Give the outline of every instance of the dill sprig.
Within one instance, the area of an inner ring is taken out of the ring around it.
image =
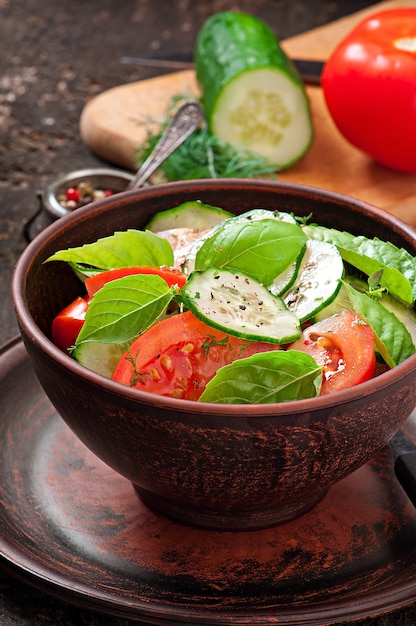
[[[241,151],[230,144],[220,140],[211,133],[206,124],[193,133],[159,168],[157,177],[169,181],[208,178],[256,178],[261,177],[276,178],[276,167],[269,164],[265,158],[249,151]],[[144,162],[157,143],[172,117],[173,112],[181,102],[187,100],[186,96],[173,96],[169,105],[166,116],[157,129],[154,122],[148,127],[146,140],[141,148],[136,152],[138,168]]]

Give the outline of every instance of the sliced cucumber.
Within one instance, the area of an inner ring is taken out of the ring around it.
[[[85,367],[105,377],[110,378],[116,365],[126,350],[126,344],[112,344],[96,342],[81,342],[75,349],[72,354],[76,361]]]
[[[308,98],[298,72],[281,47],[275,35],[266,23],[252,15],[231,11],[225,11],[213,15],[204,23],[197,37],[195,52],[195,61],[197,78],[202,94],[202,103],[211,132],[217,137],[241,149],[257,153],[279,169],[287,168],[300,159],[310,148],[313,138],[313,127]]]
[[[325,242],[309,239],[306,243],[306,250],[302,259],[297,277],[291,289],[284,294],[283,298],[289,310],[295,313],[302,323],[313,316],[336,298],[341,286],[341,280],[344,275],[344,267],[342,258],[336,247],[331,244]]]
[[[314,321],[317,322],[338,313],[342,310],[354,311],[352,304],[344,285],[341,284],[340,289],[333,301],[327,304],[328,305],[315,313],[314,317]]]
[[[225,219],[233,216],[233,214],[220,208],[205,204],[199,201],[188,201],[174,208],[156,213],[145,228],[155,233],[180,228],[188,228],[200,231],[205,231],[210,229]]]
[[[289,311],[281,299],[274,296],[262,285],[243,274],[225,270],[210,269],[202,272],[193,272],[181,292],[184,303],[195,315],[209,325],[245,339],[278,343],[288,343],[298,338],[301,334],[299,321],[296,315]]]
[[[269,287],[269,291],[275,296],[281,296],[288,291],[295,281],[298,274],[300,263],[303,256],[303,252],[294,263],[290,265],[287,269],[276,277],[273,282]]]
[[[343,279],[341,286],[335,298],[315,314],[314,319],[316,322],[338,313],[343,310],[346,310],[360,314],[360,312],[355,310],[348,292],[344,284],[349,285],[361,293],[366,293],[368,290],[368,283],[361,279],[353,275],[346,275]]]

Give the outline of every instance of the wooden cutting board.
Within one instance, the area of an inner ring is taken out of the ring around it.
[[[315,128],[315,141],[310,151],[300,162],[290,169],[278,175],[279,180],[316,186],[350,195],[380,207],[401,218],[416,228],[416,176],[393,171],[380,166],[352,146],[341,136],[329,116],[320,87],[308,87]],[[87,103],[81,115],[80,130],[82,138],[92,151],[105,160],[127,169],[135,170],[135,152],[146,137],[146,118],[158,119],[164,118],[171,96],[188,92],[191,97],[198,94],[194,71],[187,70],[120,86],[102,93]],[[289,56],[307,59],[325,60],[337,44],[358,21],[380,9],[407,6],[416,7],[416,0],[389,0],[327,25],[285,40],[282,45]]]

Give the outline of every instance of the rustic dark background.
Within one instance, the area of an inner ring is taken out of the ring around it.
[[[10,275],[18,255],[27,243],[21,233],[25,221],[38,209],[37,191],[43,189],[55,178],[77,168],[100,165],[98,161],[81,142],[78,129],[79,116],[87,100],[108,88],[153,76],[157,70],[120,63],[123,56],[181,56],[192,52],[196,34],[206,17],[213,12],[230,8],[253,12],[267,21],[280,38],[286,38],[372,4],[361,0],[328,1],[258,0],[254,2],[223,0],[96,0],[0,0],[0,265],[0,297],[2,304],[0,316],[0,344],[17,332],[9,297]]]
[[[27,243],[23,234],[25,224],[38,208],[37,192],[43,189],[56,177],[78,168],[103,164],[82,143],[78,130],[79,115],[88,99],[109,88],[155,75],[158,71],[120,63],[123,56],[160,56],[177,58],[191,53],[197,31],[209,14],[223,9],[237,9],[253,13],[266,20],[282,39],[320,25],[375,3],[356,0],[332,1],[258,0],[254,2],[221,0],[92,0],[0,0],[0,298],[2,303],[0,317],[0,345],[17,333],[9,293],[10,277],[18,256]],[[130,622],[107,617],[62,604],[2,574],[0,569],[0,626],[127,626]],[[416,610],[408,609],[397,614],[359,622],[359,626],[415,626]]]

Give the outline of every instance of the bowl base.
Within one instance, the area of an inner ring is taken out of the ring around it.
[[[230,531],[259,530],[275,526],[289,521],[298,517],[313,508],[327,494],[328,488],[310,497],[304,497],[301,502],[290,503],[276,507],[253,511],[247,510],[212,510],[192,507],[175,503],[168,499],[148,491],[134,484],[135,489],[141,500],[147,507],[176,521],[201,528],[211,530]]]

